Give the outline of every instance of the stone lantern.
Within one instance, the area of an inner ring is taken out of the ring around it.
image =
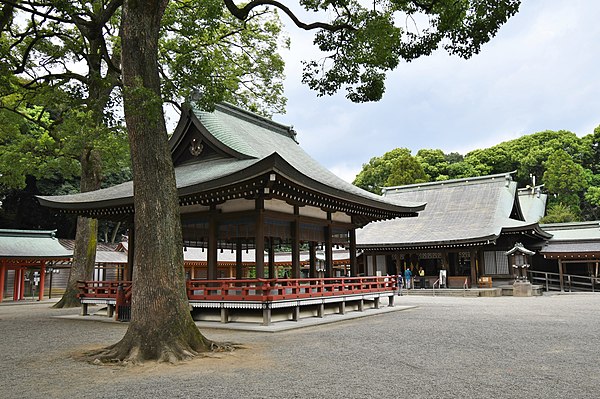
[[[513,296],[532,296],[532,287],[527,278],[527,271],[530,265],[527,259],[536,253],[524,247],[522,243],[516,243],[512,249],[506,252],[506,255],[509,256],[509,264],[511,264],[513,269],[513,275],[515,276],[515,280],[513,284]]]

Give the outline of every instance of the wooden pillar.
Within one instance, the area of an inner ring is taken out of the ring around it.
[[[559,275],[560,291],[563,292],[564,292],[564,283],[563,266],[562,259],[559,258],[558,261]]]
[[[19,285],[20,277],[20,269],[21,268],[17,267],[14,269],[13,286],[13,301],[17,301],[19,296],[20,284]]]
[[[325,228],[325,277],[333,277],[333,263],[332,240],[332,229],[330,225]]]
[[[297,218],[295,221],[291,223],[292,234],[292,249],[291,254],[292,258],[291,277],[295,279],[300,278],[300,224]],[[295,206],[295,213],[297,209]]]
[[[396,262],[396,275],[402,275],[402,255],[400,252],[396,252],[395,256]]]
[[[20,298],[18,299],[23,300],[25,297],[24,293],[25,289],[25,274],[26,268],[22,268],[21,270],[20,279]]]
[[[471,250],[470,253],[470,267],[471,281],[471,285],[472,287],[476,287],[478,275],[477,276],[476,257],[476,250]]]
[[[378,268],[377,265],[377,254],[373,254],[372,257],[372,276],[375,276]],[[366,272],[365,274],[367,274]],[[368,270],[368,267],[367,268]]]
[[[242,242],[241,238],[237,238],[236,241],[236,278],[240,280],[243,276],[243,267],[242,246]]]
[[[268,264],[269,278],[273,279],[274,278],[278,278],[277,270],[276,270],[275,266],[274,241],[274,237],[269,237],[267,238],[268,246]]]
[[[256,212],[255,245],[255,258],[256,278],[265,278],[264,267],[264,251],[265,247],[264,232],[264,199],[260,196],[256,201]]]
[[[43,300],[45,284],[45,275],[46,269],[45,262],[43,259],[41,262],[40,270],[39,291],[38,296],[38,300],[41,301]]]
[[[316,242],[312,241],[310,242],[309,243],[309,277],[311,278],[315,278],[317,277],[316,264]]]
[[[207,280],[215,280],[217,277],[218,248],[218,228],[216,219],[213,213],[209,218],[208,234],[207,265]],[[211,211],[215,211],[214,207]]]
[[[349,232],[349,241],[350,239],[349,248],[349,252],[350,268],[351,276],[354,277],[358,276],[358,266],[356,252],[356,233],[354,228],[351,228]]]
[[[0,265],[0,302],[3,302],[4,292],[5,279],[6,273],[6,268],[5,261],[6,260],[2,259]]]

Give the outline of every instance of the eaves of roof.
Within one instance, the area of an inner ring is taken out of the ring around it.
[[[393,243],[387,243],[375,244],[377,243],[363,244],[357,243],[357,249],[369,251],[394,251],[417,250],[426,250],[448,248],[461,248],[481,246],[495,243],[499,236],[497,235],[489,235],[482,237],[472,237],[467,239],[463,239],[435,241],[403,242]]]
[[[397,216],[405,216],[416,213],[425,207],[424,203],[398,202],[373,195],[362,195],[337,189],[305,175],[299,171],[276,152],[263,159],[236,160],[232,159],[218,159],[200,164],[187,164],[176,168],[178,191],[180,198],[220,189],[247,181],[272,172],[277,173],[300,186],[337,200],[349,202],[367,207],[397,214]],[[63,196],[38,196],[40,203],[48,207],[72,211],[82,211],[99,208],[103,209],[119,207],[130,208],[133,213],[133,185],[130,182],[97,191]],[[203,173],[196,173],[199,169]]]
[[[14,230],[0,230],[0,258],[9,259],[64,259],[72,257],[72,252],[64,248],[54,236],[55,231]]]
[[[519,222],[521,223],[514,223],[511,225],[507,225],[501,229],[503,233],[515,232],[524,233],[529,232],[533,235],[541,239],[548,240],[554,236],[552,234],[547,232],[540,227],[539,224],[535,223]]]

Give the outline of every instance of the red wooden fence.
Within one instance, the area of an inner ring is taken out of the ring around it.
[[[398,286],[396,276],[369,276],[363,277],[308,278],[296,279],[252,279],[186,280],[187,297],[191,301],[255,301],[264,302],[308,298],[313,298],[382,292],[396,291]],[[79,281],[80,298],[117,298],[117,292],[119,285],[123,286],[125,293],[130,295],[131,282],[127,281]]]

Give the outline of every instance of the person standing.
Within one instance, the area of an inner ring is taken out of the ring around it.
[[[411,281],[412,273],[409,267],[407,267],[404,273],[406,288],[409,289],[411,288]]]
[[[419,274],[420,282],[420,288],[422,289],[426,288],[425,279],[425,272],[423,268],[421,267],[419,267],[418,274]]]
[[[446,288],[446,284],[447,272],[445,266],[445,264],[443,264],[441,268],[439,274],[439,276],[440,288],[443,284],[444,288]]]

